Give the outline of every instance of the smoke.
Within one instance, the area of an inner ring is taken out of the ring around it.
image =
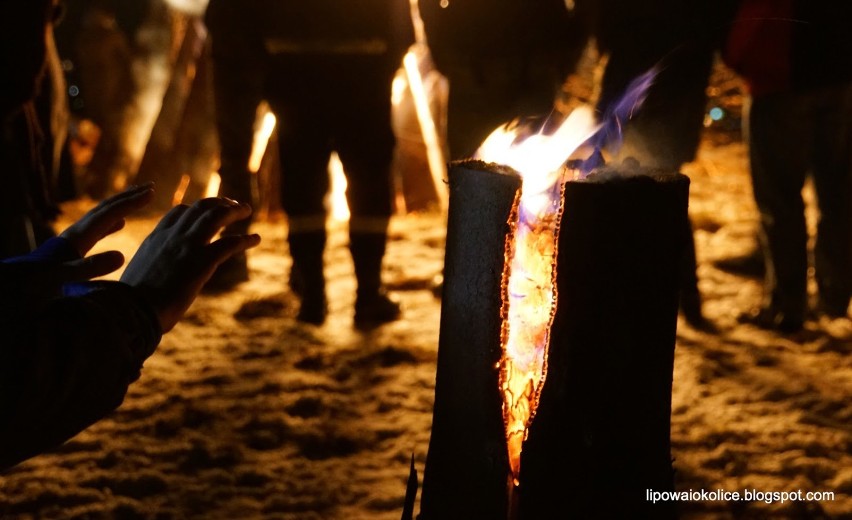
[[[579,169],[584,177],[595,168],[603,165],[603,155],[599,152],[605,148],[613,155],[617,154],[623,142],[624,136],[624,126],[642,106],[656,77],[660,72],[659,67],[657,65],[632,80],[625,90],[624,94],[611,103],[604,111],[601,121],[601,128],[585,143],[594,150],[593,154],[579,165]]]

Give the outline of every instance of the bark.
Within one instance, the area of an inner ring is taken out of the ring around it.
[[[506,235],[509,230],[508,221],[521,182],[517,174],[489,171],[482,162],[453,163],[448,173],[450,190],[438,359],[432,429],[423,480],[420,520],[495,519],[506,517],[506,476],[509,472],[496,365],[501,356],[501,289]]]
[[[457,163],[450,171],[450,204],[432,436],[426,461],[420,519],[539,520],[553,518],[674,518],[673,503],[648,503],[645,490],[674,490],[670,442],[671,393],[678,306],[679,262],[688,238],[686,231],[689,178],[634,168],[592,174],[588,180],[567,182],[564,192],[565,206],[558,241],[557,285],[558,301],[552,329],[547,373],[538,408],[522,452],[519,488],[506,488],[509,475],[496,364],[500,360],[501,289],[507,221],[519,182],[515,176],[483,171],[482,163]]]
[[[598,182],[579,181],[566,184],[564,213],[559,239],[557,282],[558,302],[553,324],[547,376],[538,410],[522,452],[519,503],[521,519],[542,519],[560,517],[559,511],[569,511],[575,518],[667,518],[675,516],[671,502],[653,505],[644,498],[646,488],[662,491],[674,489],[670,449],[671,391],[678,305],[678,268],[685,242],[689,178],[681,175],[652,176],[641,175],[628,178],[612,178]]]

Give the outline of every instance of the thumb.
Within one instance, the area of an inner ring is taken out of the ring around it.
[[[215,265],[217,266],[232,256],[246,250],[257,246],[261,240],[260,236],[255,233],[250,235],[229,235],[220,238],[208,246],[211,257]]]
[[[108,251],[84,258],[64,263],[59,268],[57,275],[60,283],[64,283],[85,281],[112,273],[121,267],[124,263],[124,258],[123,254],[117,251]]]

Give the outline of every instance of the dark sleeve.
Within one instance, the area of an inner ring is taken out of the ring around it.
[[[41,452],[56,447],[120,406],[130,383],[138,378],[144,360],[152,354],[160,340],[161,332],[154,312],[131,287],[119,282],[100,282],[90,286],[90,292],[81,296],[56,298],[37,308],[16,312],[6,305],[0,323],[5,336],[0,348],[0,469],[7,468]],[[4,293],[1,297],[8,300],[10,295]]]

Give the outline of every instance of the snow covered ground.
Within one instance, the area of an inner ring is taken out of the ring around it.
[[[295,322],[296,300],[285,289],[289,264],[283,223],[261,222],[255,227],[265,240],[250,256],[252,280],[231,294],[200,297],[182,322],[166,337],[119,410],[52,453],[42,455],[0,476],[0,519],[105,518],[134,519],[301,519],[393,520],[400,516],[411,454],[421,473],[428,445],[436,361],[440,302],[431,291],[431,279],[442,270],[444,227],[440,214],[419,214],[394,218],[385,278],[404,302],[404,319],[366,334],[352,328],[354,282],[343,229],[333,231],[326,259],[332,314],[322,328]],[[707,139],[697,160],[684,170],[692,178],[691,207],[700,264],[700,287],[706,299],[706,313],[719,329],[717,333],[698,332],[679,321],[673,392],[672,441],[677,490],[832,491],[836,499],[788,503],[697,501],[682,504],[683,519],[766,518],[852,518],[852,325],[848,320],[808,322],[803,333],[786,337],[737,323],[736,314],[759,303],[760,282],[716,270],[711,261],[748,250],[757,215],[750,197],[744,146],[738,141],[714,143]],[[104,245],[131,253],[155,219],[138,219]]]

